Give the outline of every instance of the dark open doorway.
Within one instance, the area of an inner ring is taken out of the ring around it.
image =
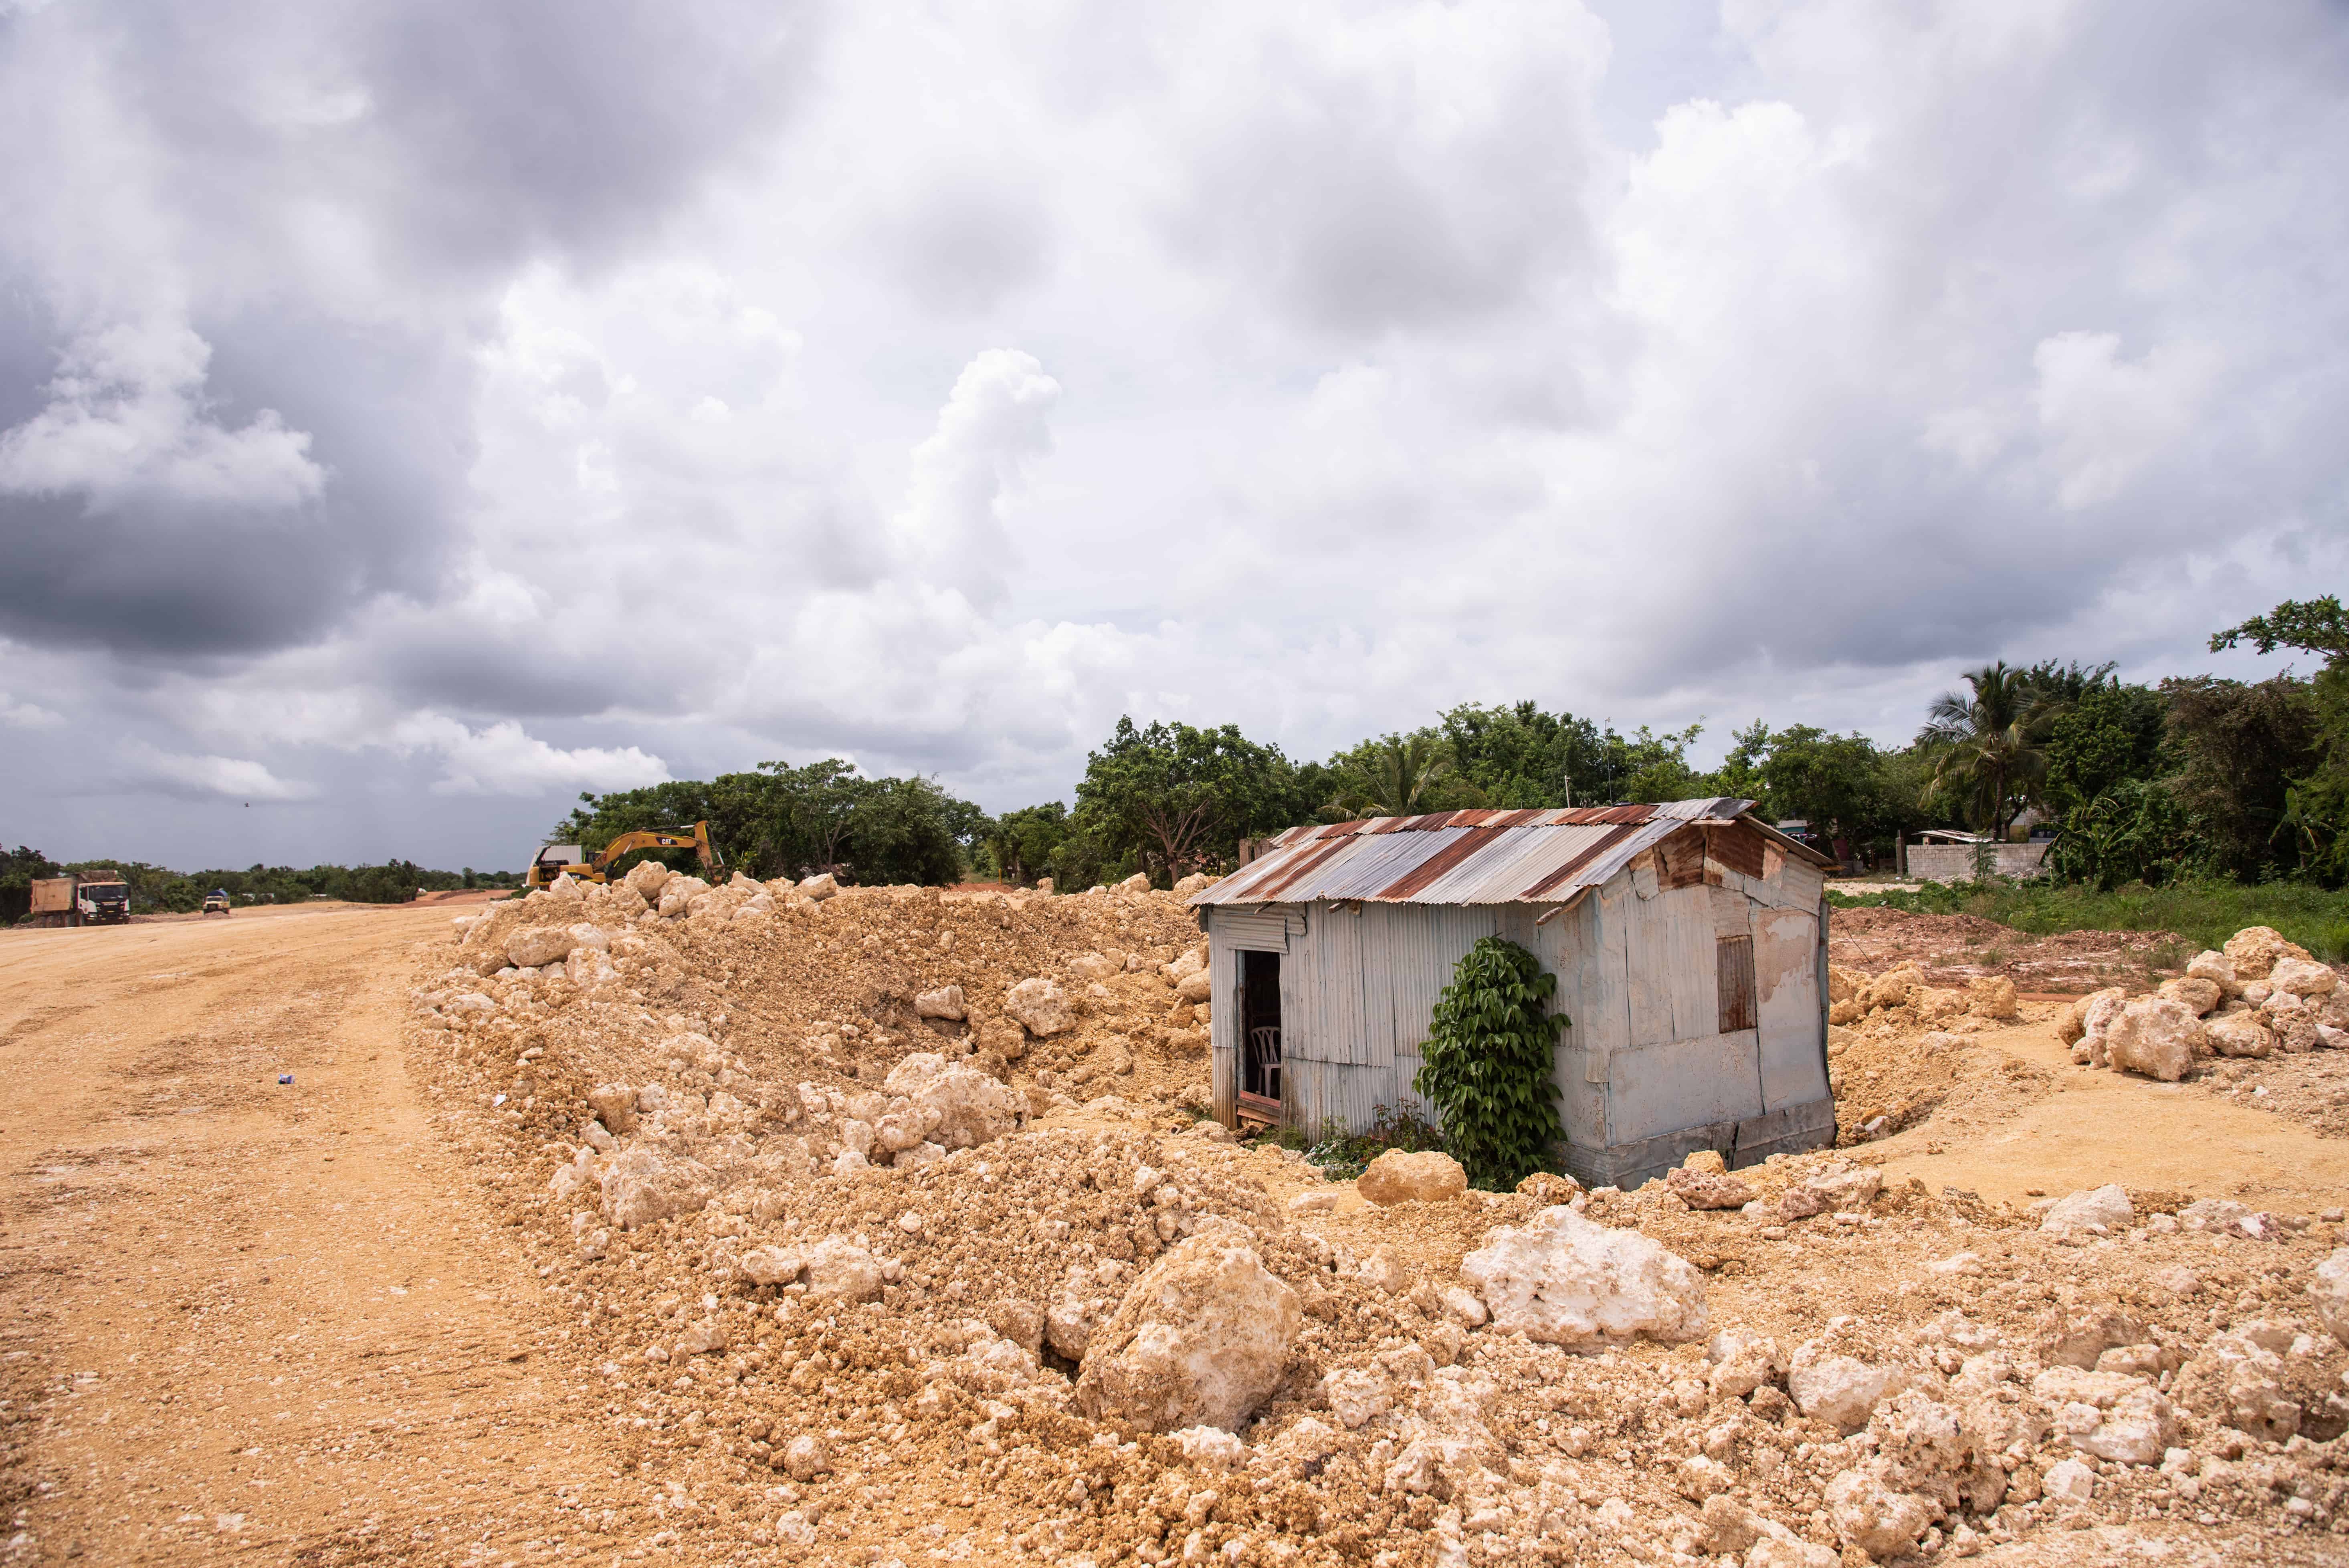
[[[1240,1109],[1278,1120],[1281,1106],[1282,1025],[1279,975],[1280,954],[1267,952],[1243,951],[1237,954],[1241,967],[1241,1055]]]

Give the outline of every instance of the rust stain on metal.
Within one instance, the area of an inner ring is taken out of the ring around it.
[[[1494,841],[1505,829],[1464,828],[1459,838],[1435,852],[1405,876],[1372,896],[1381,899],[1407,900]]]
[[[1278,877],[1250,890],[1251,898],[1268,902],[1278,902],[1278,894],[1285,889],[1297,885],[1309,872],[1348,850],[1348,840],[1341,838],[1325,842],[1316,849],[1300,853],[1293,864],[1284,868]]]
[[[1764,841],[1761,834],[1742,821],[1721,826],[1708,825],[1704,828],[1708,856],[1727,869],[1747,877],[1762,879]]]
[[[1519,899],[1535,899],[1568,885],[1583,867],[1620,843],[1636,830],[1636,825],[1621,825],[1595,841],[1566,863],[1518,894]]]

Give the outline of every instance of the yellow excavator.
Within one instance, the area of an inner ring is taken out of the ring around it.
[[[640,830],[616,836],[594,854],[584,854],[579,845],[544,845],[537,852],[527,872],[526,886],[533,890],[549,887],[557,877],[567,874],[579,881],[598,883],[606,882],[605,868],[630,851],[650,849],[695,849],[705,872],[715,872],[723,869],[723,861],[711,842],[706,820],[686,829]]]

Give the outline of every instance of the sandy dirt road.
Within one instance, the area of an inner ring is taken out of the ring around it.
[[[224,922],[0,934],[0,1181],[6,1221],[0,1232],[0,1479],[11,1517],[0,1553],[5,1563],[527,1563],[578,1554],[619,1471],[553,1350],[565,1330],[517,1246],[483,1212],[472,1174],[440,1148],[398,1039],[412,944],[446,926],[443,909],[243,914]]]

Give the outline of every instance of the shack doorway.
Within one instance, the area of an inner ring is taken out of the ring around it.
[[[1282,1026],[1279,967],[1281,955],[1278,953],[1243,950],[1237,954],[1241,964],[1240,1029],[1241,1062],[1238,1105],[1241,1113],[1277,1123],[1282,1119]]]

